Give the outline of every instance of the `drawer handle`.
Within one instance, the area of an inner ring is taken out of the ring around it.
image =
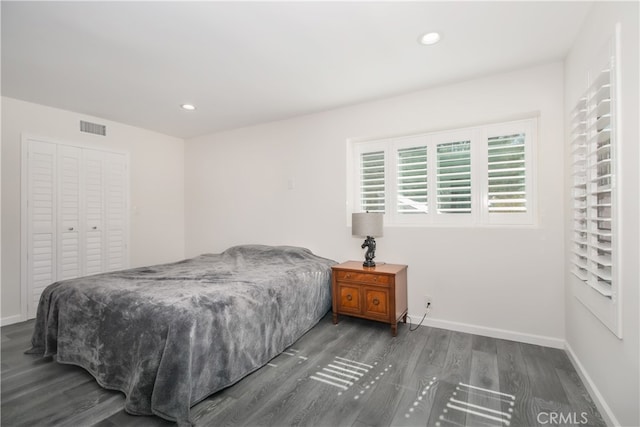
[[[348,279],[352,278],[351,277],[351,274],[345,274],[345,278]]]
[[[70,227],[69,226],[68,231],[73,231],[74,229],[74,227]]]
[[[377,281],[378,280],[378,276],[373,276],[373,281]]]
[[[348,294],[346,297],[347,300],[350,301],[352,300],[352,295]]]
[[[373,302],[373,304],[377,306],[377,304],[378,306],[380,302],[379,299],[375,298],[374,298],[372,302]]]

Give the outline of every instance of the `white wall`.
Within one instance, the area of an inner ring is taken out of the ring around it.
[[[2,101],[2,227],[1,316],[3,324],[20,320],[20,197],[21,134],[25,133],[33,135],[86,146],[101,147],[130,152],[130,208],[137,207],[136,212],[130,213],[130,266],[139,266],[178,260],[184,258],[184,140],[102,119],[4,97]],[[79,132],[80,119],[107,125],[107,136],[103,137]]]
[[[619,282],[622,289],[623,339],[619,340],[574,297],[572,291],[574,277],[569,270],[567,260],[566,283],[566,339],[569,351],[581,366],[588,381],[604,405],[604,411],[614,424],[628,426],[640,426],[639,404],[640,400],[639,301],[640,272],[639,227],[640,213],[638,201],[640,193],[638,166],[640,162],[638,120],[640,116],[638,96],[640,92],[639,77],[639,2],[596,2],[565,62],[565,112],[568,116],[580,96],[584,94],[586,82],[585,75],[593,60],[594,51],[605,44],[613,34],[616,22],[621,22],[621,53],[622,125],[620,154],[622,162],[618,185],[622,185],[622,196],[620,200],[623,232],[617,236],[621,239]],[[567,189],[570,184],[570,164],[566,159]],[[567,234],[571,229],[571,217],[567,214]]]
[[[409,312],[415,319],[422,317],[423,294],[433,295],[434,303],[430,324],[562,347],[564,337],[563,196],[563,65],[555,63],[312,115],[209,135],[185,141],[186,255],[220,251],[231,245],[243,243],[288,244],[308,247],[318,254],[340,261],[363,258],[360,239],[351,237],[346,221],[346,153],[348,138],[369,138],[422,132],[505,120],[539,114],[538,165],[536,180],[538,191],[538,226],[505,228],[407,227],[386,227],[384,237],[378,239],[376,261],[409,264]],[[294,188],[287,188],[292,179]]]

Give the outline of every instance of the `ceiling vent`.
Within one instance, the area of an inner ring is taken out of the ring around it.
[[[81,119],[80,124],[80,128],[81,132],[83,132],[104,136],[106,136],[106,125],[104,125],[83,121]]]

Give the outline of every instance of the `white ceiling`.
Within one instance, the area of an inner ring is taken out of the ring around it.
[[[592,3],[588,2],[238,2],[20,2],[2,1],[2,95],[126,123],[183,138],[335,108],[485,75],[563,59],[566,55]],[[428,31],[440,31],[442,42],[430,47],[417,44],[418,36]],[[191,102],[199,107],[194,113],[181,110],[178,105]]]

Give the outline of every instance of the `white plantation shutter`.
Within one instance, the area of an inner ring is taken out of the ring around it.
[[[428,207],[427,150],[426,146],[403,148],[397,150],[397,212],[402,214],[429,213]]]
[[[525,151],[525,134],[521,133],[511,135],[488,137],[488,212],[507,212],[511,213],[526,212],[526,174]]]
[[[612,297],[612,184],[613,176],[612,158],[611,99],[611,88],[610,69],[605,69],[598,75],[589,91],[589,97],[587,101],[587,120],[586,124],[587,136],[587,230],[589,254],[589,277],[587,281],[590,285],[607,297]]]
[[[362,153],[360,159],[361,182],[359,191],[360,197],[360,207],[363,212],[385,212],[385,151],[372,152]]]
[[[611,71],[608,67],[597,75],[584,98],[578,103],[573,113],[575,125],[572,133],[573,175],[574,184],[573,191],[574,240],[573,269],[574,274],[605,297],[612,298],[613,240],[613,173],[612,152]]]
[[[572,180],[573,220],[572,251],[573,273],[579,278],[585,282],[588,278],[588,247],[587,224],[587,199],[586,154],[587,150],[586,145],[586,98],[582,98],[572,113],[571,150],[573,174]]]
[[[471,152],[470,141],[461,141],[457,142],[437,144],[437,213],[460,214],[471,213]]]
[[[615,36],[598,57],[599,61],[589,74],[589,82],[586,93],[578,102],[572,113],[571,135],[572,185],[572,213],[573,217],[572,238],[571,271],[578,278],[574,282],[574,293],[579,300],[618,337],[622,337],[620,302],[620,289],[617,280],[617,237],[620,233],[621,224],[617,220],[618,188],[616,184],[617,164],[617,137],[619,129],[619,111],[618,58],[615,47],[619,41],[619,26]]]
[[[537,119],[525,119],[511,122],[407,136],[390,139],[352,143],[350,185],[349,214],[360,211],[385,212],[385,225],[431,225],[444,224],[475,225],[483,224],[504,225],[530,225],[534,223],[534,194],[531,183],[534,164],[532,149],[536,136]]]

